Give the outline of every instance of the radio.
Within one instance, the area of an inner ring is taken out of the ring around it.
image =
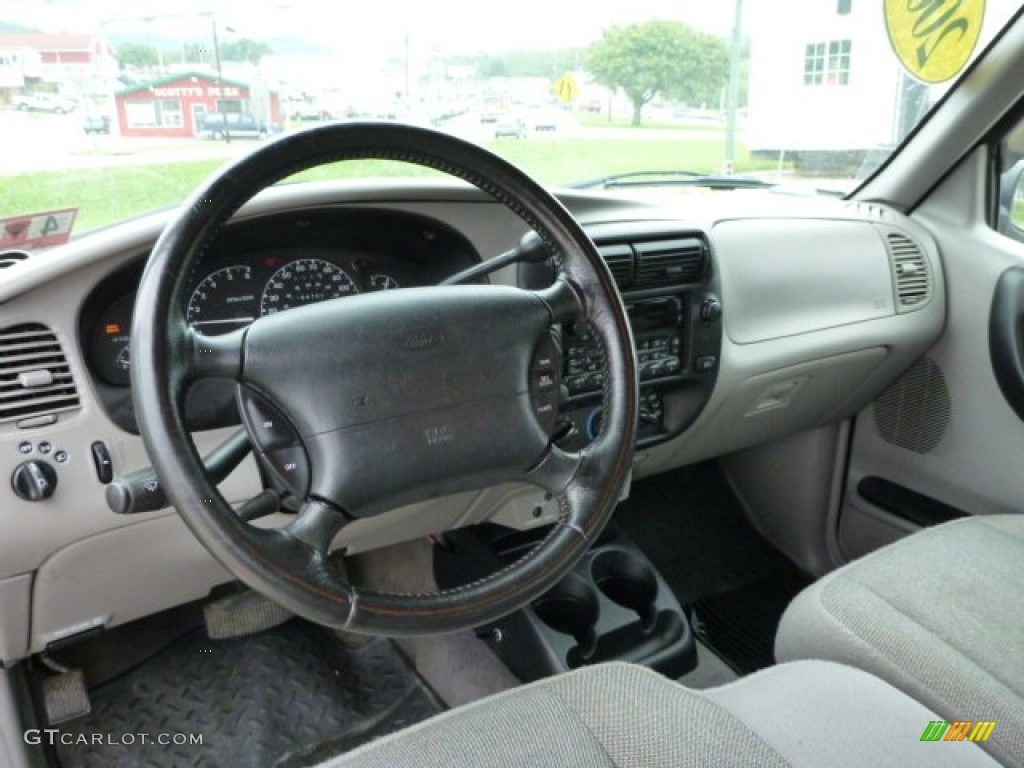
[[[684,309],[682,298],[670,297],[633,302],[627,305],[627,311],[633,331],[636,346],[639,378],[644,382],[679,376],[683,372],[685,356],[683,326]],[[605,362],[603,349],[593,333],[584,326],[572,329],[567,335],[563,360],[563,382],[571,397],[600,390],[604,383]]]

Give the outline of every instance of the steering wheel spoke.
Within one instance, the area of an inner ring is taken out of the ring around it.
[[[524,476],[523,480],[537,486],[553,495],[557,495],[563,493],[579,472],[584,460],[584,455],[580,452],[568,452],[552,444],[549,450],[541,461]]]
[[[571,324],[583,318],[585,314],[585,307],[578,291],[572,284],[565,275],[560,275],[551,286],[533,292],[550,310],[553,323]]]
[[[245,338],[245,329],[226,334],[211,337],[191,327],[186,330],[186,340],[188,375],[191,380],[207,378],[227,378],[238,380],[241,373],[242,350]]]
[[[305,544],[318,555],[326,555],[336,535],[350,522],[338,508],[321,501],[312,499],[304,502],[295,520],[288,524],[284,529],[289,535]]]

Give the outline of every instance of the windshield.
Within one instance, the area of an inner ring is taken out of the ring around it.
[[[776,185],[845,195],[885,161],[1017,9],[1015,0],[799,0],[645,0],[592,4],[537,2],[477,5],[448,1],[387,0],[353,7],[308,1],[256,4],[231,0],[168,3],[161,0],[54,0],[0,3],[0,246],[45,248],[67,237],[179,203],[211,170],[274,137],[327,121],[358,119],[400,120],[433,127],[479,143],[518,164],[543,182],[642,195],[654,187],[677,190],[770,189]],[[319,169],[302,178],[422,175],[425,170],[383,162],[355,162]]]

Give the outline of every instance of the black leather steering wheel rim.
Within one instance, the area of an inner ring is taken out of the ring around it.
[[[630,326],[612,277],[592,242],[568,211],[547,191],[510,163],[478,146],[432,130],[394,123],[337,123],[278,138],[216,173],[175,212],[150,255],[137,295],[131,342],[133,400],[140,433],[169,499],[200,542],[237,578],[299,615],[322,624],[371,634],[392,635],[432,633],[480,626],[523,606],[555,584],[591,545],[609,520],[629,475],[637,418],[637,376]],[[522,479],[547,489],[558,502],[559,520],[547,537],[518,562],[476,583],[428,595],[402,595],[365,592],[348,583],[329,552],[330,539],[345,524],[344,509],[332,499],[309,498],[300,517],[284,529],[266,531],[243,522],[206,476],[184,422],[184,397],[191,381],[209,375],[247,379],[247,347],[263,328],[274,329],[265,317],[232,337],[205,338],[188,326],[185,316],[187,278],[198,257],[235,212],[261,189],[296,173],[325,163],[364,158],[399,160],[440,170],[474,185],[515,211],[555,252],[559,275],[551,289],[539,292],[479,287],[459,293],[459,288],[422,289],[423,306],[453,305],[453,312],[493,296],[552,325],[570,319],[588,322],[605,351],[604,417],[599,435],[585,450],[570,455],[550,444],[535,466],[523,467]]]

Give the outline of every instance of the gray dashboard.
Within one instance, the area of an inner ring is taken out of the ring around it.
[[[561,201],[594,233],[622,232],[631,244],[651,229],[700,238],[707,246],[706,271],[671,290],[622,290],[629,300],[680,299],[684,355],[680,372],[652,378],[645,391],[660,391],[673,429],[637,447],[633,476],[641,477],[772,440],[854,414],[922,354],[940,333],[946,316],[941,264],[934,240],[911,220],[889,209],[834,200],[741,196],[675,204],[566,192]],[[142,442],[124,419],[125,388],[97,369],[94,336],[125,321],[103,315],[132,291],[132,283],[166,216],[157,214],[94,234],[24,261],[0,274],[0,382],[18,381],[2,371],[18,350],[2,345],[25,325],[42,326],[57,344],[73,384],[73,399],[52,410],[0,419],[0,471],[9,474],[26,459],[42,460],[55,468],[58,481],[53,497],[37,502],[21,500],[6,483],[0,493],[0,659],[10,661],[92,627],[115,625],[200,596],[230,577],[194,540],[171,509],[124,517],[107,509],[92,446],[102,442],[118,475],[149,465]],[[428,283],[466,263],[503,252],[518,242],[526,227],[515,215],[480,192],[458,184],[424,182],[416,184],[368,183],[296,185],[263,193],[236,217],[240,232],[258,232],[262,223],[323,216],[340,220],[378,215],[436,229],[446,247],[415,258],[405,246],[374,255],[350,243],[322,259],[352,274],[357,250],[368,267],[363,275],[348,275],[360,289],[369,289],[371,274],[386,274],[400,283]],[[348,527],[339,543],[355,551],[486,520],[521,528],[549,524],[556,512],[533,487],[500,486],[415,505]],[[242,501],[260,490],[260,471],[250,457],[220,486],[229,501]],[[220,443],[233,430],[214,421],[193,436],[201,454]],[[197,287],[218,270],[237,265],[237,251],[211,255],[208,273],[194,277]],[[525,278],[510,267],[491,276],[493,283],[518,284]],[[700,328],[714,332],[713,351],[697,354]],[[595,406],[584,395],[573,402],[585,422]],[[709,298],[718,303],[718,315],[709,323],[700,314]],[[254,246],[245,252],[268,269],[266,251]],[[711,369],[696,371],[697,357],[715,357]],[[264,294],[272,273],[260,278]]]

